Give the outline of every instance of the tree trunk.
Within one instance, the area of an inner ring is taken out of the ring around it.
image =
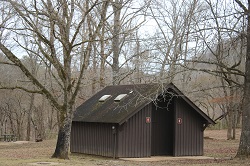
[[[235,138],[235,136],[233,134],[234,129],[233,125],[234,127],[234,103],[233,99],[229,99],[231,98],[227,99],[227,103],[228,107],[227,105],[228,117],[228,122],[227,139],[230,140]],[[228,82],[229,88],[230,86],[229,92],[230,90],[229,95],[230,96],[234,96],[234,92],[232,87],[232,83],[230,82]],[[230,74],[229,77],[231,77]]]
[[[59,128],[57,142],[55,151],[53,155],[52,154],[52,158],[69,159],[68,155],[69,149],[70,136],[71,130],[72,115],[68,112],[72,112],[72,108],[68,108],[68,110],[62,110],[60,113]]]
[[[120,17],[122,5],[123,0],[115,0],[112,4],[114,15],[113,36],[112,43],[113,57],[112,72],[113,76],[112,81],[113,85],[118,85],[119,83],[119,63],[120,45],[120,34],[121,28]]]
[[[101,55],[103,55],[101,60],[100,69],[100,78],[99,76],[100,83],[100,87],[101,89],[105,87],[105,62],[104,55],[104,51],[101,51]]]
[[[30,141],[31,129],[31,112],[29,109],[27,121],[27,126],[26,137],[26,141]]]
[[[105,24],[102,25],[100,40],[100,53],[101,57],[100,68],[100,78],[99,76],[100,87],[102,90],[105,86],[105,64],[107,57],[105,54]]]
[[[93,73],[92,78],[93,76],[92,81],[92,89],[91,87],[92,91],[92,94],[95,94],[96,90],[97,86],[96,88],[97,80],[97,49],[98,48],[94,47],[93,56]]]
[[[248,0],[248,9],[247,16],[248,20],[247,27],[247,51],[246,55],[245,72],[244,90],[243,101],[242,120],[242,129],[241,133],[240,142],[237,154],[237,157],[249,157],[250,155],[250,119],[249,121],[250,115],[250,72],[250,17],[249,13],[250,7],[250,0]]]
[[[27,128],[26,141],[30,141],[31,131],[31,126],[32,112],[33,107],[34,103],[35,94],[32,93],[31,96],[30,102],[30,106],[28,111],[28,115],[26,116],[28,116],[27,121],[28,119],[27,124]]]
[[[233,114],[233,131],[232,135],[233,133],[232,138],[234,141],[236,138],[236,122],[237,118],[236,120],[237,112],[236,114],[237,111],[235,109],[234,107]]]
[[[232,110],[230,106],[227,106],[230,108],[227,109],[228,113],[227,123],[228,121],[227,126],[227,140],[231,140],[232,138],[232,124],[233,126],[232,122],[233,118],[232,117]]]

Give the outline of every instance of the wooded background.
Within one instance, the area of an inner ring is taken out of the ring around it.
[[[0,2],[0,41],[2,45],[0,55],[0,134],[15,134],[19,140],[33,140],[40,134],[45,139],[55,137],[60,125],[60,113],[51,99],[41,93],[31,80],[14,60],[6,55],[5,46],[13,53],[36,80],[53,95],[55,99],[59,102],[64,100],[65,95],[63,86],[64,80],[60,73],[60,66],[69,64],[70,68],[65,68],[71,76],[66,82],[72,87],[79,90],[75,99],[74,108],[86,100],[98,91],[108,85],[150,83],[162,83],[173,82],[206,113],[214,120],[223,114],[224,119],[218,122],[218,128],[228,128],[227,139],[235,139],[235,128],[240,127],[246,52],[246,24],[247,20],[245,14],[233,0],[152,0],[114,0],[100,1],[89,0],[81,1],[75,0],[41,1],[31,0],[27,2],[20,0],[15,1],[8,0]]]

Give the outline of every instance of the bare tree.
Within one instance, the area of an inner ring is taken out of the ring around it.
[[[155,54],[155,58],[156,62],[159,67],[159,80],[167,82],[173,82],[175,77],[177,73],[182,72],[178,70],[178,64],[184,62],[190,53],[188,52],[189,46],[191,39],[190,33],[193,27],[193,21],[195,17],[199,12],[198,10],[200,6],[197,0],[189,1],[185,1],[169,0],[167,1],[154,1],[150,7],[150,15],[156,24],[158,30],[155,32],[153,40],[151,42],[151,54]]]
[[[241,34],[244,30],[238,25],[239,19],[233,19],[229,13],[234,11],[228,11],[228,5],[223,3],[225,1],[216,1],[206,0],[207,10],[207,14],[204,14],[202,20],[206,21],[203,25],[198,22],[196,23],[198,31],[197,31],[203,42],[206,46],[208,50],[203,53],[207,54],[205,59],[196,60],[192,61],[204,64],[204,66],[198,69],[213,75],[219,78],[221,87],[220,90],[223,92],[225,101],[226,101],[225,105],[226,111],[223,111],[226,113],[227,127],[228,130],[227,135],[227,139],[235,139],[235,126],[234,118],[236,115],[235,107],[236,103],[232,101],[240,101],[236,99],[235,89],[241,89],[242,85],[242,81],[244,76],[243,67],[243,54],[244,46],[243,46],[245,39]],[[236,32],[234,29],[235,27],[239,27]],[[229,24],[228,20],[231,20]]]
[[[28,1],[30,2],[6,0],[0,4],[4,5],[10,5],[15,15],[10,19],[8,23],[1,26],[2,35],[8,34],[9,38],[1,37],[0,44],[0,49],[7,58],[11,61],[10,65],[17,66],[32,83],[35,87],[35,89],[28,87],[4,87],[7,88],[14,88],[24,90],[28,92],[42,94],[50,101],[59,114],[59,129],[57,143],[55,151],[52,157],[67,159],[68,155],[71,123],[76,97],[79,91],[84,72],[88,66],[88,63],[91,51],[91,44],[95,39],[105,19],[103,16],[107,9],[108,2],[98,3],[98,1],[86,1],[84,4],[74,0],[68,1],[64,0],[60,1],[48,1],[39,3],[36,1]],[[44,85],[42,78],[39,78],[32,74],[28,67],[23,64],[16,52],[17,48],[19,51],[24,50],[30,52],[36,56],[40,63],[47,67],[53,78],[56,82],[57,94],[51,93],[49,86]],[[100,11],[101,18],[95,29],[90,33],[82,34],[82,29],[84,25],[88,25],[86,18],[91,11],[98,5],[102,5],[105,6],[103,11]],[[84,50],[80,53],[84,59],[79,64],[78,72],[73,75],[72,66],[72,59],[78,55],[77,48],[82,45],[84,45]],[[25,37],[28,42],[35,43],[40,52],[35,52],[29,47],[25,47],[23,42],[19,36]],[[85,35],[85,40],[82,41],[81,35]],[[82,8],[85,12],[79,12]],[[12,20],[16,20],[14,24]],[[11,49],[16,47],[16,50]]]
[[[144,19],[141,19],[141,21],[137,21],[142,15],[144,9],[147,8],[148,3],[141,5],[137,4],[137,1],[131,0],[111,0],[111,4],[113,11],[113,19],[112,21],[107,27],[111,33],[112,50],[111,54],[112,58],[112,62],[110,63],[106,61],[111,67],[112,69],[112,84],[114,85],[118,85],[125,78],[133,72],[129,71],[123,71],[119,70],[122,69],[126,63],[127,63],[137,55],[135,52],[134,54],[127,56],[124,48],[131,43],[134,43],[134,38],[131,38],[136,31],[145,21]],[[120,60],[123,59],[123,61]]]

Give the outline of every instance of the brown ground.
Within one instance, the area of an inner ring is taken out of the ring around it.
[[[41,142],[37,143],[33,142],[9,142],[11,143],[0,142],[0,166],[12,166],[43,165],[58,165],[63,166],[70,165],[83,166],[129,166],[127,165],[136,166],[147,166],[152,165],[156,166],[167,165],[186,165],[190,166],[197,165],[226,165],[238,165],[236,166],[250,165],[250,159],[234,159],[237,149],[239,142],[239,135],[240,131],[237,131],[237,135],[236,140],[226,140],[226,130],[206,130],[205,133],[204,151],[204,155],[213,158],[205,159],[193,159],[179,158],[175,160],[167,160],[169,159],[158,161],[134,161],[114,160],[110,158],[79,154],[70,154],[70,160],[59,160],[50,158],[54,150],[56,141],[54,140],[48,140]]]

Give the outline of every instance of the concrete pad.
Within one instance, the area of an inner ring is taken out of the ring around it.
[[[13,141],[15,142],[12,141],[10,142],[0,142],[0,145],[6,145],[7,146],[15,144],[19,144],[32,143],[29,141]]]
[[[21,144],[30,143],[30,141],[16,141],[12,143],[18,144]]]
[[[199,160],[210,159],[214,159],[214,157],[202,156],[184,156],[180,157],[164,156],[151,156],[153,157],[145,158],[120,158],[118,159],[129,161],[159,161],[174,160]]]

